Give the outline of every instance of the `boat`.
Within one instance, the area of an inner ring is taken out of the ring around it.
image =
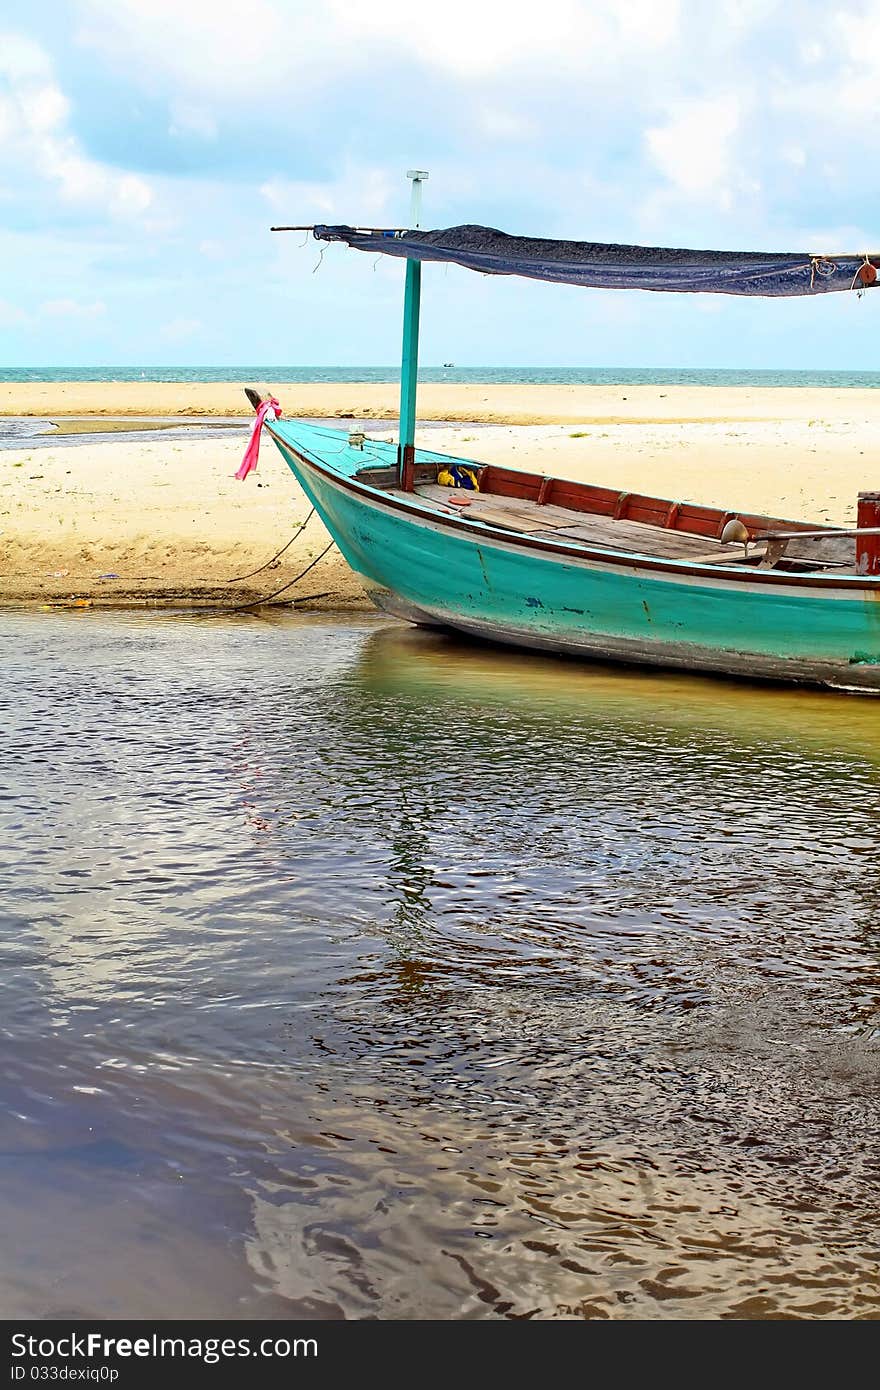
[[[316,239],[406,261],[400,429],[396,444],[266,412],[263,423],[348,563],[360,576],[378,609],[414,624],[449,629],[504,644],[582,657],[747,678],[880,692],[880,492],[860,493],[857,527],[842,528],[655,497],[438,453],[414,445],[421,265],[425,261],[455,263],[485,274],[511,274],[584,286],[772,296],[811,295],[875,288],[880,257],[669,250],[517,237],[475,225],[423,232],[414,217],[411,230],[314,225]],[[255,408],[267,404],[249,389]]]

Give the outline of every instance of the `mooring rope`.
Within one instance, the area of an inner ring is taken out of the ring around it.
[[[222,581],[229,584],[242,581],[253,577],[267,569],[284,554],[293,542],[303,531],[315,512],[315,508],[313,506],[303,521],[298,526],[284,546],[263,565],[256,569],[244,575],[235,577]]]
[[[214,610],[220,612],[229,612],[240,611],[265,605],[292,587],[315,567],[334,545],[332,538],[323,550],[297,575],[276,590],[251,601],[234,605],[224,606]]]

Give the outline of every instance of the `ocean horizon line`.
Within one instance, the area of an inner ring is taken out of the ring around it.
[[[877,389],[880,385],[880,370],[807,368],[619,367],[532,367],[457,366],[451,364],[420,367],[419,382],[426,384],[642,386],[646,385],[800,387],[851,389]],[[82,367],[56,366],[0,367],[0,382],[8,384],[112,382],[187,383],[272,382],[282,384],[395,384],[399,378],[398,366],[310,366],[263,363],[215,366],[205,364],[193,366],[93,365]]]

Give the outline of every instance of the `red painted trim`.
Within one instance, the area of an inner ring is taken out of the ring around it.
[[[414,491],[415,481],[415,447],[411,444],[398,447],[398,468],[400,485],[404,491],[410,492]]]
[[[487,530],[497,539],[524,549],[544,554],[550,557],[565,555],[629,569],[650,570],[687,577],[704,577],[725,583],[756,583],[777,586],[827,589],[835,585],[832,577],[753,570],[729,570],[703,564],[685,565],[647,555],[637,555],[595,549],[586,544],[576,547],[554,540],[546,540],[466,519],[461,513],[441,513],[430,508],[415,493],[411,502],[385,493],[381,490],[343,476],[305,455],[267,425],[269,431],[283,447],[316,472],[344,490],[366,498],[389,510],[418,515],[448,530],[465,533],[469,539],[478,539]],[[837,584],[848,593],[880,594],[880,579],[863,579],[857,586],[854,575],[848,583]],[[740,515],[745,524],[767,525],[767,518]],[[772,524],[799,529],[817,529],[802,523],[778,522]],[[717,509],[697,508],[717,518],[722,513]],[[701,534],[714,535],[714,528]],[[493,464],[493,474],[500,470]]]
[[[880,536],[872,535],[857,537],[857,570],[860,576],[880,576]],[[857,528],[874,528],[880,526],[880,492],[865,492],[859,494]]]
[[[820,524],[807,523],[743,512],[735,513],[715,507],[680,502],[588,484],[561,478],[548,478],[544,475],[494,465],[483,465],[480,476],[482,492],[537,501],[549,500],[549,491],[544,488],[549,482],[554,504],[579,512],[654,525],[698,536],[717,538],[728,520],[736,516],[751,530],[761,529],[814,530],[823,529]]]

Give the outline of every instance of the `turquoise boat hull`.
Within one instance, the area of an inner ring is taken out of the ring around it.
[[[341,431],[279,420],[270,426],[274,440],[350,566],[361,575],[378,607],[413,622],[442,626],[504,643],[578,655],[746,677],[826,684],[870,691],[880,691],[880,581],[856,576],[737,572],[707,563],[665,562],[653,556],[534,541],[488,525],[441,513],[412,493],[391,492],[358,479],[366,466],[391,466],[397,450],[370,440],[367,451],[349,444]],[[449,457],[419,450],[416,464],[447,462]]]

